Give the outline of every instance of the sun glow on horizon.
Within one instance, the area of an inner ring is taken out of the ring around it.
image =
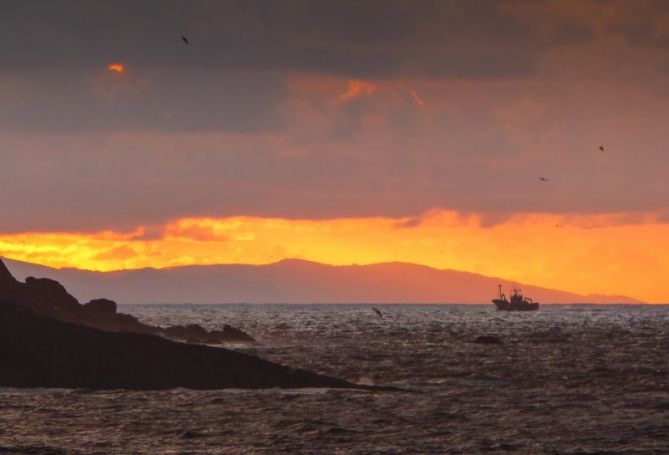
[[[669,302],[669,292],[660,285],[669,271],[669,259],[664,252],[669,251],[669,225],[661,223],[651,215],[640,216],[633,224],[627,214],[591,215],[517,214],[492,225],[480,214],[463,214],[451,211],[435,211],[418,218],[349,218],[318,220],[250,217],[240,216],[221,218],[181,218],[159,226],[141,226],[130,232],[103,231],[88,233],[66,232],[30,232],[0,235],[0,256],[56,267],[70,267],[104,271],[150,267],[161,268],[185,265],[230,263],[265,264],[289,258],[297,258],[334,265],[363,264],[398,261],[476,273],[572,292],[627,295],[651,302]]]

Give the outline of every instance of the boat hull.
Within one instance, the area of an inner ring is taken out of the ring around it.
[[[496,305],[497,310],[508,311],[533,311],[538,310],[539,304],[535,302],[529,303],[512,303],[505,300],[493,299],[492,302]]]

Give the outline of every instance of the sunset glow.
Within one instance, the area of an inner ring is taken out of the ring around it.
[[[277,218],[240,217],[218,218],[182,218],[158,227],[139,227],[133,232],[104,231],[93,233],[24,233],[0,236],[0,254],[7,257],[57,267],[72,267],[95,270],[225,263],[267,264],[287,258],[298,258],[336,265],[400,261],[471,272],[580,293],[626,294],[651,302],[669,302],[669,291],[655,285],[669,272],[669,261],[662,252],[669,251],[669,225],[660,223],[652,214],[636,216],[633,223],[629,214],[559,216],[547,214],[518,214],[490,227],[481,227],[486,222],[481,215],[442,211],[430,213],[421,218],[360,218],[317,220],[292,220]]]
[[[305,1],[280,13],[262,3],[228,9],[225,2],[185,2],[183,8],[166,6],[164,17],[134,10],[112,17],[105,8],[81,12],[91,20],[75,22],[66,8],[53,15],[54,32],[28,49],[21,40],[9,44],[0,93],[0,159],[1,255],[30,262],[97,270],[221,263],[266,264],[286,258],[302,258],[328,264],[374,263],[394,260],[478,273],[572,292],[622,294],[653,302],[669,301],[669,289],[664,284],[669,267],[666,130],[669,106],[666,101],[667,7],[659,0],[624,1],[604,7],[597,2],[435,2],[425,9],[410,2],[386,2],[381,15],[375,3],[337,4]],[[43,15],[16,7],[11,25],[27,23],[40,30]]]
[[[343,103],[345,103],[353,99],[361,96],[373,94],[376,90],[377,86],[373,83],[366,81],[351,80],[349,81],[347,90],[338,97],[338,100]]]
[[[111,63],[113,64],[109,64],[107,68],[110,72],[114,72],[119,74],[123,74],[125,71],[125,67],[123,64],[119,63]]]

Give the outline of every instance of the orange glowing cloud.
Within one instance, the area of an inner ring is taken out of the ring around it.
[[[108,71],[120,74],[123,74],[125,71],[125,67],[123,64],[119,63],[112,63],[107,66]]]
[[[417,105],[422,108],[426,108],[427,104],[426,103],[420,96],[416,90],[412,88],[413,89],[409,89],[409,92]]]
[[[365,81],[355,80],[349,80],[347,91],[338,96],[337,100],[341,103],[345,103],[350,101],[361,96],[370,95],[374,93],[377,89],[377,86],[373,83]]]
[[[225,263],[265,264],[288,258],[299,258],[336,265],[400,261],[471,272],[580,293],[624,294],[652,302],[669,302],[669,290],[664,285],[669,269],[669,224],[663,224],[654,216],[633,217],[629,214],[583,215],[521,214],[510,215],[491,227],[486,227],[485,216],[478,214],[465,215],[452,211],[436,211],[417,218],[350,218],[318,220],[246,217],[210,218],[181,218],[151,230],[158,234],[147,236],[144,227],[128,234],[109,231],[93,233],[23,233],[0,236],[0,256],[53,266],[101,270]]]

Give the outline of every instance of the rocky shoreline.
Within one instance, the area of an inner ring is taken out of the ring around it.
[[[20,387],[157,390],[180,387],[195,389],[240,388],[296,388],[309,387],[364,388],[346,381],[280,365],[246,354],[221,348],[172,341],[154,335],[128,332],[109,332],[36,315],[30,309],[0,300],[0,387]]]
[[[163,328],[144,324],[131,315],[116,312],[118,307],[114,301],[103,298],[94,299],[82,305],[57,281],[46,278],[28,277],[23,283],[15,279],[0,258],[0,299],[30,308],[35,314],[103,330],[133,332],[156,335],[180,341],[203,344],[219,344],[227,342],[253,342],[254,340],[250,335],[236,328],[226,325],[220,330],[207,330],[197,324],[193,324]]]
[[[23,284],[15,280],[0,259],[0,387],[22,387],[154,390],[182,387],[196,389],[241,388],[250,389],[279,387],[284,388],[322,387],[373,390],[393,390],[389,388],[358,385],[347,381],[281,365],[246,354],[218,347],[174,341],[166,338],[204,343],[251,339],[246,334],[228,326],[219,331],[207,331],[198,325],[178,326],[164,329],[143,324],[131,315],[116,313],[116,303],[105,299],[97,299],[82,305],[54,280],[30,278]]]

